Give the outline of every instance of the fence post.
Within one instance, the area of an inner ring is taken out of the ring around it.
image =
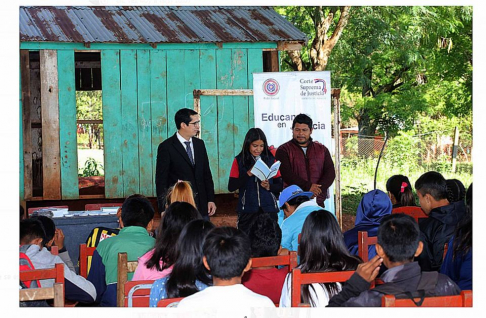
[[[459,132],[458,128],[456,125],[454,132],[454,141],[452,155],[452,172],[455,173],[456,171],[456,159],[458,150],[458,146]]]
[[[336,174],[335,183],[335,214],[339,225],[342,230],[342,203],[341,192],[340,153],[340,96],[340,89],[332,89],[332,96],[334,103],[334,128],[335,150],[335,176]]]

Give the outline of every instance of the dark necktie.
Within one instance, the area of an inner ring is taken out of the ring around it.
[[[191,142],[184,142],[186,145],[186,151],[189,158],[192,164],[193,165],[194,165],[194,161],[192,153],[192,150],[190,146]]]

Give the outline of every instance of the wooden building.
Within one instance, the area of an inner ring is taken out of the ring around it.
[[[307,37],[270,7],[152,7],[20,7],[20,103],[21,107],[20,200],[25,202],[106,199],[121,199],[133,193],[140,193],[150,197],[155,197],[155,166],[158,145],[175,132],[174,113],[182,107],[193,108],[193,89],[252,89],[252,72],[278,71],[278,51],[301,48]],[[217,194],[227,193],[227,182],[233,157],[239,152],[246,131],[253,126],[253,98],[246,96],[201,96],[202,137],[206,143]],[[80,184],[78,176],[76,90],[101,90],[104,134],[104,187],[99,194],[80,194]]]

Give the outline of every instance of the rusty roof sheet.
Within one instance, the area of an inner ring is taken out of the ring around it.
[[[120,6],[90,7],[20,7],[20,42],[65,42],[88,43],[193,43],[216,42],[266,42],[289,41],[307,42],[306,35],[299,30],[281,16],[270,7],[222,7],[200,6],[193,7],[143,6],[124,7]]]

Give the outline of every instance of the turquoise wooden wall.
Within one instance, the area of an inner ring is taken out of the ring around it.
[[[134,193],[140,193],[151,197],[155,196],[155,170],[158,144],[176,132],[174,113],[182,107],[193,108],[193,89],[241,89],[252,88],[252,72],[263,72],[262,51],[263,47],[274,48],[276,44],[236,45],[219,47],[206,45],[190,46],[171,46],[155,49],[137,46],[121,45],[101,50],[101,66],[103,95],[105,194],[105,198],[122,198]],[[221,97],[201,96],[201,117],[202,127],[201,136],[207,147],[216,193],[227,193],[227,183],[233,158],[240,151],[246,131],[253,126],[253,97],[229,96]],[[62,194],[63,199],[78,199],[76,139],[74,75],[74,47],[59,46],[58,50],[61,164]],[[36,49],[33,43],[27,48]]]

